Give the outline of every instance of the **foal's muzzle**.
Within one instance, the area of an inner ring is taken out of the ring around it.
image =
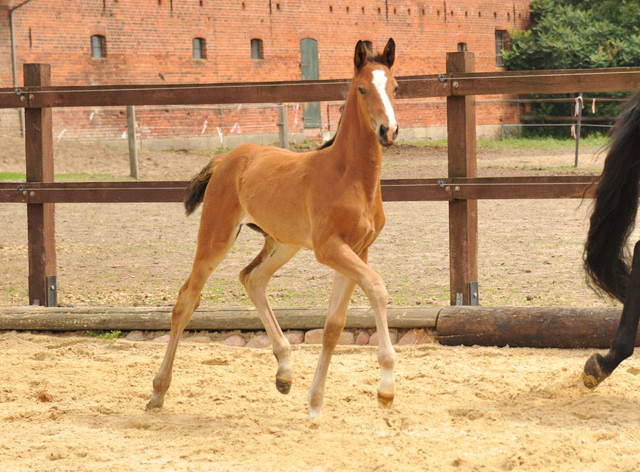
[[[386,146],[391,146],[394,142],[398,135],[398,131],[399,129],[397,125],[391,128],[383,124],[380,124],[378,132],[378,138],[381,145]]]

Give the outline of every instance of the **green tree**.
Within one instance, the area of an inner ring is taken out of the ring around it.
[[[510,48],[503,52],[505,67],[510,70],[569,69],[640,66],[640,0],[532,0],[531,5],[531,24],[528,30],[510,32],[511,38]],[[574,105],[566,103],[547,103],[535,103],[527,113],[532,123],[542,124],[557,122],[554,117],[571,115]],[[596,115],[603,117],[602,125],[611,125],[611,119],[620,113],[620,102],[603,102],[598,107]],[[536,127],[527,130],[526,134],[568,136],[567,130],[555,127]],[[589,98],[620,98],[628,94],[591,94]],[[531,98],[549,98],[549,95],[536,95]],[[588,128],[587,131],[602,131],[604,128]]]
[[[635,0],[533,0],[531,4],[531,27],[527,30],[511,32],[511,49],[504,51],[505,67],[510,70],[555,69],[594,68],[630,66],[640,66],[640,2]]]

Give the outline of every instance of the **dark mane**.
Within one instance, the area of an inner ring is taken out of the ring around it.
[[[371,42],[367,41],[363,41],[365,45],[367,53],[367,61],[370,62],[375,63],[382,64],[382,53],[378,53],[374,55],[374,53],[371,48]]]
[[[324,149],[329,147],[334,143],[337,133],[340,128],[341,123],[344,109],[345,105],[344,104],[340,106],[341,115],[337,126],[336,131],[332,137],[327,141],[322,144],[318,147],[315,149],[318,150]]]
[[[384,64],[382,60],[382,55],[383,54],[379,53],[374,56],[373,57],[370,53],[368,56],[368,61],[374,63],[380,64]]]
[[[314,149],[319,150],[324,149],[329,147],[334,143],[335,139],[335,133],[330,139]]]

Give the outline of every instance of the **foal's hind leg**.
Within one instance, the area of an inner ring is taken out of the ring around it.
[[[153,381],[153,393],[146,410],[162,407],[165,395],[171,383],[172,369],[180,337],[200,302],[200,294],[209,276],[223,259],[233,243],[238,230],[237,224],[229,222],[219,221],[214,224],[205,223],[203,217],[200,226],[197,251],[191,274],[180,290],[177,302],[173,308],[169,343],[161,366]]]
[[[621,362],[633,354],[640,316],[640,240],[635,246],[627,296],[617,331],[610,350],[604,357],[599,354],[592,355],[588,360],[584,368],[583,381],[588,388],[594,388],[609,376]]]
[[[292,370],[290,360],[290,345],[282,331],[269,304],[266,293],[266,287],[273,274],[296,254],[300,247],[278,243],[270,235],[265,235],[265,241],[263,249],[258,255],[240,274],[240,279],[256,308],[271,342],[273,351],[278,363],[278,369],[276,375],[276,387],[283,394],[289,393],[292,382]]]
[[[309,419],[312,421],[320,416],[324,395],[325,383],[331,358],[345,325],[350,298],[355,286],[355,282],[339,273],[335,272],[328,313],[325,324],[322,348],[313,381],[308,393],[309,411]]]

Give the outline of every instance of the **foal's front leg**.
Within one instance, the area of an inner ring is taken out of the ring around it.
[[[627,296],[622,313],[617,331],[610,350],[605,356],[596,353],[590,357],[584,367],[583,380],[586,387],[594,388],[611,375],[621,362],[633,354],[640,316],[640,241],[635,244],[631,273],[629,280]]]
[[[366,249],[360,257],[345,243],[337,238],[334,238],[315,250],[318,261],[331,267],[345,277],[353,281],[362,288],[370,303],[375,315],[377,332],[379,336],[378,361],[382,372],[380,385],[378,389],[378,399],[381,405],[388,406],[392,404],[395,393],[394,368],[396,356],[389,334],[387,319],[387,312],[388,294],[384,282],[381,277],[366,264],[367,256]],[[345,297],[341,302],[340,309],[344,309],[345,318],[349,299]],[[316,371],[316,378],[323,373]],[[314,405],[310,403],[312,413]],[[343,296],[346,289],[342,288]],[[325,384],[323,379],[320,385]],[[338,301],[338,295],[334,298]]]

